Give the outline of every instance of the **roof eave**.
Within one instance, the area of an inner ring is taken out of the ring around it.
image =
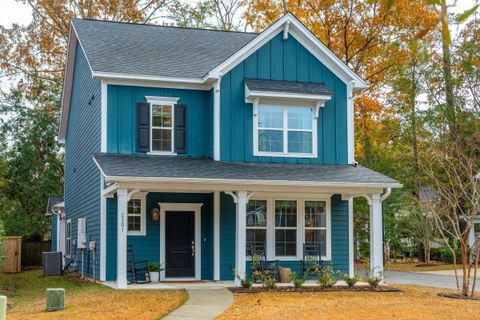
[[[202,178],[185,178],[163,177],[151,177],[129,176],[117,176],[107,175],[102,171],[106,182],[114,182],[118,183],[125,182],[147,182],[170,183],[206,184],[235,185],[239,185],[250,186],[255,185],[272,186],[284,186],[327,187],[332,187],[339,188],[343,187],[366,188],[400,188],[404,186],[400,183],[394,182],[389,183],[385,182],[332,182],[310,181],[278,180],[263,180],[241,179],[224,179]]]

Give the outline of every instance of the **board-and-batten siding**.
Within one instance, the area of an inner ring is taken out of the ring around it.
[[[348,274],[349,270],[349,231],[348,208],[348,201],[342,201],[340,195],[333,195],[331,199],[331,256],[332,260],[323,264],[326,266],[331,265],[335,273],[337,270]],[[235,265],[235,244],[236,222],[235,218],[236,214],[236,206],[232,198],[228,195],[221,193],[220,213],[220,274],[221,280],[233,280],[234,276],[233,269]],[[291,268],[293,271],[300,272],[300,265],[299,261],[284,261],[280,260],[279,266]],[[252,272],[249,261],[247,264],[247,273]]]
[[[107,90],[107,152],[114,153],[125,153],[129,154],[140,153],[144,153],[136,150],[137,129],[136,128],[136,106],[137,102],[146,102],[146,96],[174,97],[180,98],[177,103],[186,105],[186,156],[205,157],[213,157],[213,91],[160,88],[114,85],[108,85]]]
[[[221,78],[221,161],[258,162],[318,163],[323,164],[346,164],[348,160],[347,149],[347,95],[345,83],[330,71],[291,35],[284,41],[281,32]],[[318,120],[318,158],[257,157],[253,156],[253,112],[252,104],[245,104],[244,87],[244,78],[314,82],[324,82],[332,92],[332,100],[327,102],[324,108],[320,109]]]
[[[145,260],[152,262],[159,262],[160,246],[160,221],[152,221],[150,214],[153,207],[158,207],[158,203],[203,203],[201,210],[201,239],[202,243],[201,252],[201,276],[203,280],[213,280],[213,195],[208,193],[206,194],[183,193],[179,194],[173,193],[156,193],[152,192],[147,195],[146,216],[146,236],[127,236],[127,244],[132,245],[134,253],[134,258],[136,261]],[[106,274],[107,280],[116,280],[117,221],[117,197],[107,199],[107,257]]]
[[[64,186],[65,212],[67,219],[71,219],[72,227],[72,239],[76,244],[77,228],[77,218],[86,218],[87,241],[97,240],[95,278],[99,279],[100,237],[100,173],[93,160],[92,154],[100,152],[101,136],[101,85],[99,80],[92,79],[89,67],[82,50],[77,43],[76,57],[74,69],[75,75],[72,86],[72,92],[65,147],[65,182]],[[93,269],[93,254],[90,250],[84,258],[84,274],[91,277]],[[75,252],[77,245],[72,245],[73,252]]]

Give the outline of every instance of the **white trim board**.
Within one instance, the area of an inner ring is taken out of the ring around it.
[[[201,209],[204,203],[158,203],[160,207],[160,264],[165,264],[166,260],[165,237],[166,229],[165,231],[166,213],[167,211],[171,212],[178,211],[190,211],[194,212],[195,218],[195,280],[201,280]],[[160,280],[170,280],[170,278],[166,278],[165,274],[165,270],[160,272]]]

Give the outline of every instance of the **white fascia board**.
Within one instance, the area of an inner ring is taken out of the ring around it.
[[[293,35],[304,46],[326,66],[346,83],[354,80],[356,89],[363,89],[367,87],[367,83],[344,63],[329,49],[307,28],[291,13],[288,13],[266,29],[241,49],[211,71],[204,77],[204,80],[215,78],[222,74],[225,74],[271,39],[280,32],[284,31],[284,24],[289,23],[289,33]]]
[[[204,84],[206,82],[201,78],[196,78],[174,77],[167,77],[153,76],[138,74],[128,74],[107,72],[93,71],[92,74],[94,78],[107,79],[115,79],[120,80],[118,79],[131,80],[142,80],[171,82],[182,83],[200,84]]]
[[[329,182],[307,181],[274,180],[262,180],[240,179],[230,179],[186,178],[156,177],[117,176],[105,176],[105,182],[114,182],[118,183],[123,182],[150,182],[173,183],[180,183],[203,184],[207,183],[211,184],[234,185],[240,185],[244,186],[259,185],[288,186],[297,186],[330,187],[350,187],[381,188],[401,188],[403,185],[399,183],[369,183],[347,182]]]
[[[173,81],[165,81],[146,79],[128,79],[106,78],[101,78],[108,82],[109,86],[110,85],[130,86],[143,87],[168,88],[173,89],[198,90],[205,91],[211,90],[214,84],[210,82],[203,83],[199,83],[179,82],[177,78]]]
[[[367,88],[367,83],[349,67],[324,44],[307,28],[298,20],[292,15],[292,24],[290,28],[290,33],[313,54],[328,68],[338,76],[346,83],[353,80],[355,84],[355,89],[363,89]],[[300,41],[301,39],[308,41],[310,45],[306,44],[305,41]]]
[[[203,78],[205,81],[209,79],[216,78],[226,73],[235,67],[239,63],[245,59],[251,54],[260,48],[261,46],[269,41],[280,32],[283,32],[283,24],[294,16],[288,13],[274,23],[234,54],[227,59],[212,70]]]

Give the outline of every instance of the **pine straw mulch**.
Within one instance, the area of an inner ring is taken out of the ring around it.
[[[402,291],[391,293],[339,291],[333,292],[305,292],[301,293],[273,292],[264,292],[252,294],[235,294],[235,303],[221,315],[217,319],[323,319],[333,320],[338,319],[366,319],[370,320],[399,319],[445,320],[456,319],[468,320],[479,319],[480,309],[480,302],[468,300],[462,300],[440,297],[438,293],[455,293],[455,291],[446,289],[417,286],[397,286]]]
[[[94,319],[98,320],[115,319],[133,319],[137,320],[150,319],[159,319],[177,308],[186,301],[187,295],[185,291],[130,290],[102,290],[97,292],[83,292],[70,295],[67,290],[65,302],[67,308],[63,311],[51,312],[45,312],[45,300],[43,299],[25,304],[18,304],[8,312],[8,320],[33,319],[37,320],[66,319]]]
[[[262,287],[253,287],[249,288],[237,287],[227,287],[233,293],[247,293],[276,292],[284,292],[288,293],[291,292],[295,293],[312,292],[335,292],[339,291],[362,292],[401,292],[401,290],[397,288],[381,286],[376,288],[371,288],[367,286],[357,286],[353,287],[343,286],[335,286],[328,288],[323,288],[319,286],[305,286],[300,288],[296,288],[291,286],[278,286],[273,289],[269,289]]]

